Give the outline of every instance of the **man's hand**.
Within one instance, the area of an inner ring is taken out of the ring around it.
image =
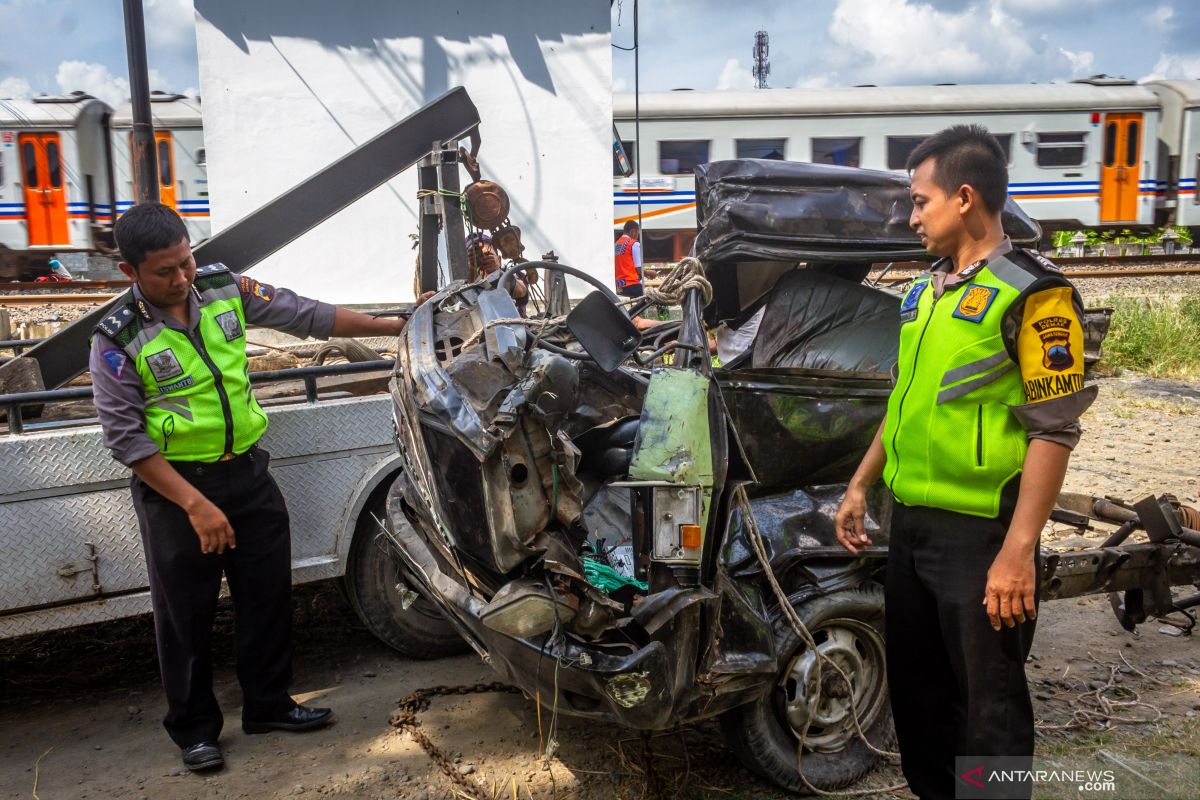
[[[437,290],[430,290],[420,294],[417,298],[413,308],[418,307],[437,294]]]
[[[227,548],[232,549],[236,547],[234,532],[225,514],[214,503],[202,497],[193,506],[186,509],[189,520],[200,541],[201,552],[205,554],[214,553],[224,553]]]
[[[999,631],[1002,623],[1010,628],[1029,619],[1036,619],[1035,592],[1036,578],[1033,553],[1022,548],[1002,547],[988,572],[983,603],[993,629]]]
[[[835,516],[835,528],[838,541],[851,553],[858,554],[859,550],[871,544],[871,540],[865,530],[866,498],[865,492],[851,484]]]

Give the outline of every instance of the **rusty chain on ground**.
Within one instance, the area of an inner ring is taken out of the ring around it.
[[[455,766],[451,759],[420,730],[417,715],[428,708],[430,698],[440,696],[470,695],[497,692],[502,693],[521,694],[521,690],[500,682],[491,682],[465,686],[435,686],[417,690],[404,697],[389,719],[389,723],[399,731],[407,731],[446,775],[452,781],[477,800],[491,800],[491,796],[475,783],[468,780]]]

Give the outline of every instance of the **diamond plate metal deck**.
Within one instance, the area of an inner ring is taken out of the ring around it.
[[[101,446],[99,426],[0,437],[0,576],[0,638],[114,618],[149,611],[145,565],[128,487],[130,472]],[[343,575],[351,536],[366,496],[399,461],[392,440],[389,397],[378,396],[269,408],[270,426],[261,443],[272,455],[271,469],[287,501],[292,520],[294,581],[298,582]],[[96,558],[93,575],[89,544],[94,545]],[[97,577],[101,588],[98,596],[94,588]]]

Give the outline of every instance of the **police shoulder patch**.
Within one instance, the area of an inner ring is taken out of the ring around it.
[[[1061,274],[1062,270],[1055,264],[1035,250],[1023,248],[1017,252],[1025,254],[1036,263],[1041,268],[1049,272],[1057,274]]]
[[[196,268],[196,277],[203,277],[218,274],[232,272],[227,266],[220,262]]]
[[[194,283],[195,288],[200,292],[234,284],[235,280],[231,271],[224,265],[219,263],[197,268]]]
[[[980,324],[999,292],[998,288],[972,284],[966,287],[952,316],[956,318]]]
[[[141,319],[133,302],[129,302],[114,309],[96,324],[95,329],[121,344],[125,344],[141,327]],[[122,337],[126,342],[119,342]]]

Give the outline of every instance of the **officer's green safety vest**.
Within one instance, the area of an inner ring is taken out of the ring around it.
[[[248,360],[245,351],[245,315],[236,280],[225,266],[217,264],[198,269],[194,285],[199,296],[200,321],[194,336],[169,328],[162,322],[148,323],[139,313],[133,302],[97,326],[119,345],[135,366],[143,384],[147,432],[168,460],[191,461],[215,461],[227,454],[242,454],[257,442],[267,427],[267,418],[251,392]]]
[[[929,273],[918,278],[906,293],[901,306],[901,326],[896,385],[889,399],[883,436],[886,458],[883,478],[898,500],[907,505],[935,507],[982,517],[997,517],[1003,487],[1021,472],[1027,448],[1026,433],[1008,407],[1026,403],[1019,367],[1006,348],[1000,325],[1005,312],[1036,277],[1004,256],[986,265],[967,282],[949,289],[935,301]]]

